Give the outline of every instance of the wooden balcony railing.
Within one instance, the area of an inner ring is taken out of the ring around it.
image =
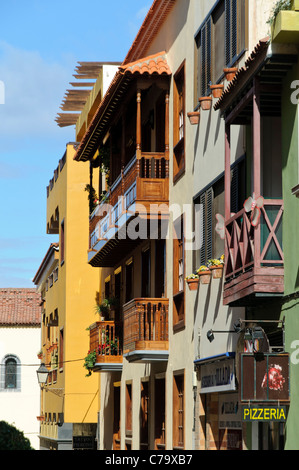
[[[123,306],[124,326],[124,353],[140,350],[168,350],[168,312],[169,300],[162,298],[137,298],[132,300]]]
[[[148,213],[150,204],[154,204],[163,203],[168,204],[169,194],[168,188],[169,168],[169,162],[164,153],[142,153],[140,158],[134,157],[121,172],[119,176],[113,183],[105,199],[97,208],[92,215],[90,222],[90,250],[94,247],[99,240],[105,239],[108,231],[112,228],[117,228],[122,215],[126,213],[133,203],[138,203],[144,205]]]
[[[284,271],[284,261],[282,239],[283,200],[264,200],[264,206],[260,209],[261,215],[259,224],[255,227],[251,225],[250,214],[243,209],[228,220],[225,225],[225,272],[224,303],[229,304],[238,299],[244,298],[253,293],[271,293],[275,294],[283,293],[284,287],[283,277]]]
[[[121,324],[117,323],[113,321],[101,321],[97,322],[90,326],[90,351],[96,351],[96,363],[122,363],[122,335]]]

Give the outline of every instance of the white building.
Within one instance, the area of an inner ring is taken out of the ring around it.
[[[15,426],[18,430],[23,432],[25,437],[30,441],[32,448],[38,450],[39,444],[38,434],[39,430],[39,423],[37,419],[40,408],[40,391],[37,379],[36,371],[38,367],[38,361],[37,356],[40,346],[41,301],[40,296],[35,289],[17,288],[1,288],[0,294],[0,420]]]

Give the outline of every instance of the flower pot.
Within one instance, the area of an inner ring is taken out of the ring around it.
[[[213,278],[216,279],[220,279],[222,277],[223,269],[223,265],[218,265],[220,266],[210,266],[210,270],[212,271]]]
[[[214,98],[220,98],[222,94],[224,87],[224,85],[222,84],[219,84],[215,85],[210,85],[210,88],[212,92]]]
[[[194,291],[197,290],[199,282],[199,279],[197,278],[193,279],[188,279],[187,282],[188,286],[190,291]]]
[[[232,68],[224,68],[223,70],[227,80],[230,81],[232,81],[236,74],[238,70],[237,66]]]
[[[200,283],[203,284],[208,284],[210,283],[211,275],[211,271],[203,271],[198,273],[200,279]]]
[[[200,112],[198,111],[194,112],[189,112],[187,115],[191,124],[191,125],[195,125],[198,124],[200,116]]]
[[[210,96],[204,96],[206,97],[202,97],[198,100],[201,106],[201,109],[204,110],[210,110],[211,108],[212,101],[212,97]]]

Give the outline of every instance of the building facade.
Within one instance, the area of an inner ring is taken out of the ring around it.
[[[36,369],[37,357],[40,347],[41,315],[41,296],[35,289],[23,288],[0,288],[0,362],[1,366],[0,373],[0,412],[1,420],[11,424],[24,433],[25,437],[29,440],[32,448],[38,451],[39,445],[39,424],[37,419],[39,415],[40,395],[39,387],[36,378]]]
[[[296,77],[298,73],[296,39],[297,2],[292,2],[292,11],[280,11],[272,30],[268,22],[276,2],[272,0],[219,0],[214,2],[187,0],[155,0],[123,62],[116,69],[104,94],[90,94],[80,118],[76,114],[76,144],[73,163],[88,173],[90,210],[85,257],[91,271],[98,273],[97,318],[90,321],[87,365],[92,377],[100,377],[99,395],[98,450],[174,449],[179,450],[231,450],[296,448],[296,333],[297,264],[291,250],[295,244],[298,183],[298,104],[289,99],[290,88],[296,91]],[[254,422],[249,418],[256,405],[282,414],[280,418]],[[70,115],[59,116],[59,125],[69,125]]]
[[[85,222],[89,220],[88,199],[85,187],[89,180],[89,168],[80,168],[73,160],[75,149],[74,144],[69,143],[63,156],[60,160],[47,189],[47,233],[57,235],[57,243],[51,244],[34,278],[34,282],[42,299],[41,346],[41,363],[45,364],[49,372],[46,385],[41,387],[40,434],[40,450],[71,450],[84,441],[89,441],[89,446],[96,447],[96,435],[99,401],[99,384],[98,377],[86,377],[86,370],[83,366],[89,342],[86,322],[94,320],[99,280],[99,274],[91,269],[86,262],[84,246],[88,241],[88,229]]]

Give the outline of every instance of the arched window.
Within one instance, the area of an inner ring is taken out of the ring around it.
[[[2,361],[1,374],[0,386],[0,390],[5,391],[20,391],[20,368],[19,366],[20,362],[17,356],[11,355],[6,355]]]

